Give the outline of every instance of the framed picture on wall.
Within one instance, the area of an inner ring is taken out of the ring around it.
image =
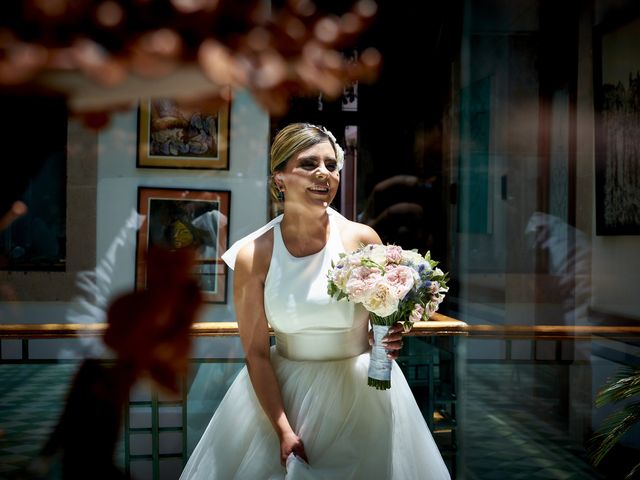
[[[179,100],[171,98],[147,98],[140,101],[138,117],[137,167],[229,170],[229,126],[230,106],[229,102],[222,102],[218,99],[191,101]]]
[[[640,16],[631,16],[622,21],[604,23],[596,29],[594,37],[594,96],[596,115],[595,185],[596,219],[596,235],[640,235],[640,105],[638,101],[640,91]]]
[[[226,303],[227,268],[221,258],[228,246],[228,225],[231,191],[138,187],[138,211],[145,218],[138,232],[136,254],[136,290],[146,289],[147,278],[146,252],[154,246],[172,249],[191,247],[196,248],[198,253],[194,271],[206,301],[212,303]]]

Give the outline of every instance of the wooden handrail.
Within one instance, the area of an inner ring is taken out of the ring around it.
[[[573,326],[561,325],[468,325],[464,329],[467,335],[475,337],[519,339],[550,339],[582,340],[591,338],[597,336],[605,336],[611,338],[640,337],[640,326],[634,325],[612,325],[608,326],[594,325],[579,325]]]
[[[461,335],[482,338],[525,339],[587,339],[596,336],[605,336],[613,338],[620,338],[632,336],[640,336],[640,326],[609,326],[525,325],[469,325],[457,319],[436,313],[429,322],[417,322],[408,336],[444,336]],[[52,338],[58,338],[102,336],[106,328],[106,324],[100,323],[90,324],[0,324],[0,339]],[[238,336],[237,322],[201,322],[192,324],[191,336]]]
[[[76,337],[99,336],[103,335],[107,325],[103,323],[94,323],[86,324],[70,323],[68,324],[6,324],[0,325],[0,338],[53,338]],[[464,334],[465,323],[459,320],[436,313],[429,322],[416,322],[410,335],[443,335]],[[191,328],[191,336],[238,336],[237,322],[199,322],[193,324]]]

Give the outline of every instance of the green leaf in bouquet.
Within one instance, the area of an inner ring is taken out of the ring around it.
[[[449,280],[449,273],[445,273],[441,275],[434,275],[431,277],[431,281],[437,281],[441,286],[445,287]]]
[[[424,258],[428,263],[431,269],[435,268],[440,262],[435,260],[431,258],[431,254],[430,251],[427,251],[424,256]]]
[[[371,268],[377,268],[381,271],[383,276],[385,274],[385,270],[384,267],[377,263],[367,258],[363,258],[361,261],[361,265],[364,266]]]
[[[368,385],[373,387],[379,390],[386,390],[391,388],[391,382],[388,380],[384,380],[374,379],[370,377],[368,379]]]
[[[371,312],[370,313],[371,324],[379,325],[392,326],[397,322],[402,320],[406,316],[399,310],[394,313],[388,316],[382,317]]]

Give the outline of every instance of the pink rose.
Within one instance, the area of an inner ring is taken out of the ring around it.
[[[394,245],[389,245],[386,249],[386,257],[388,262],[392,263],[396,263],[396,264],[400,262],[402,258],[402,248],[398,246]]]
[[[394,295],[398,300],[402,300],[413,287],[415,283],[414,270],[408,267],[400,265],[388,265],[385,277],[386,282],[388,283]]]
[[[382,276],[379,270],[366,267],[356,267],[351,272],[350,279],[346,282],[345,289],[350,300],[358,303],[362,303],[368,297],[375,288],[376,284],[381,280]]]
[[[424,312],[424,308],[419,304],[415,304],[409,318],[412,323],[414,323],[421,320],[422,317]]]

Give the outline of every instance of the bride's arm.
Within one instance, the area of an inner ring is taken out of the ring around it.
[[[280,440],[281,463],[284,465],[289,454],[293,453],[307,461],[302,441],[293,430],[286,415],[279,384],[270,360],[269,334],[263,301],[264,283],[268,266],[259,260],[266,258],[261,253],[255,242],[251,242],[238,253],[234,271],[234,301],[240,336],[246,357],[246,362],[251,382],[260,404],[273,426]]]

